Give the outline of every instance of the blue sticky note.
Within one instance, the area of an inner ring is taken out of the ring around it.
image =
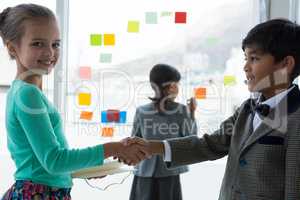
[[[107,123],[107,112],[106,111],[102,111],[101,114],[101,122],[103,123]]]
[[[126,123],[126,119],[127,113],[126,111],[121,111],[120,114],[120,119],[119,123]]]
[[[101,122],[104,123],[126,123],[127,113],[126,111],[120,111],[119,114],[120,115],[119,120],[118,122],[114,122],[108,121],[107,117],[107,113],[109,112],[105,111],[102,111],[101,114]]]

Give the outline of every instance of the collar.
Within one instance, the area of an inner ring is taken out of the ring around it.
[[[269,108],[272,109],[277,106],[279,102],[281,102],[282,99],[288,95],[288,93],[296,87],[296,85],[292,85],[291,87],[283,91],[268,99],[259,103],[260,104],[265,104],[271,107]],[[259,99],[262,99],[262,95],[261,95]]]
[[[262,103],[269,103],[268,105],[273,108],[280,103],[280,100],[283,101],[286,96],[287,100],[287,104],[288,114],[295,112],[300,106],[300,93],[298,85],[294,84],[292,84],[290,88],[287,89],[265,101]],[[258,101],[262,99],[262,95],[260,95],[259,98],[249,98],[246,103],[245,106],[245,111],[251,113],[257,104]],[[277,96],[277,100],[276,98]]]

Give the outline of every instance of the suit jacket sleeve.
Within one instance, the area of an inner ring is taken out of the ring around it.
[[[231,138],[236,119],[239,114],[239,108],[234,114],[234,115],[225,120],[221,125],[219,129],[210,135],[204,134],[202,138],[195,136],[187,136],[187,137],[171,139],[167,140],[169,142],[171,149],[171,155],[172,161],[167,163],[167,167],[175,167],[183,165],[192,164],[204,161],[211,160],[215,160],[223,157],[228,154],[231,141]]]

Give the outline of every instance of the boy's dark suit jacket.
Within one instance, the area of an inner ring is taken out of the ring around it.
[[[235,114],[222,123],[219,130],[210,135],[205,134],[202,138],[193,136],[177,139],[172,139],[168,140],[171,146],[172,162],[166,164],[170,167],[173,167],[205,161],[218,159],[228,155],[226,170],[224,176],[220,193],[219,200],[300,200],[300,94],[299,89],[296,85],[278,104],[262,122],[256,130],[252,132],[252,118],[251,99],[247,99],[235,113]],[[198,194],[201,195],[201,190]]]

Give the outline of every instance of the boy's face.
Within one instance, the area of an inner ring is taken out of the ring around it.
[[[262,92],[263,95],[268,93],[268,92],[272,91],[282,84],[286,85],[288,82],[288,76],[286,72],[282,61],[276,63],[274,57],[269,53],[264,53],[257,48],[245,47],[245,58],[246,62],[244,68],[245,73],[246,75],[248,88],[250,92]]]

